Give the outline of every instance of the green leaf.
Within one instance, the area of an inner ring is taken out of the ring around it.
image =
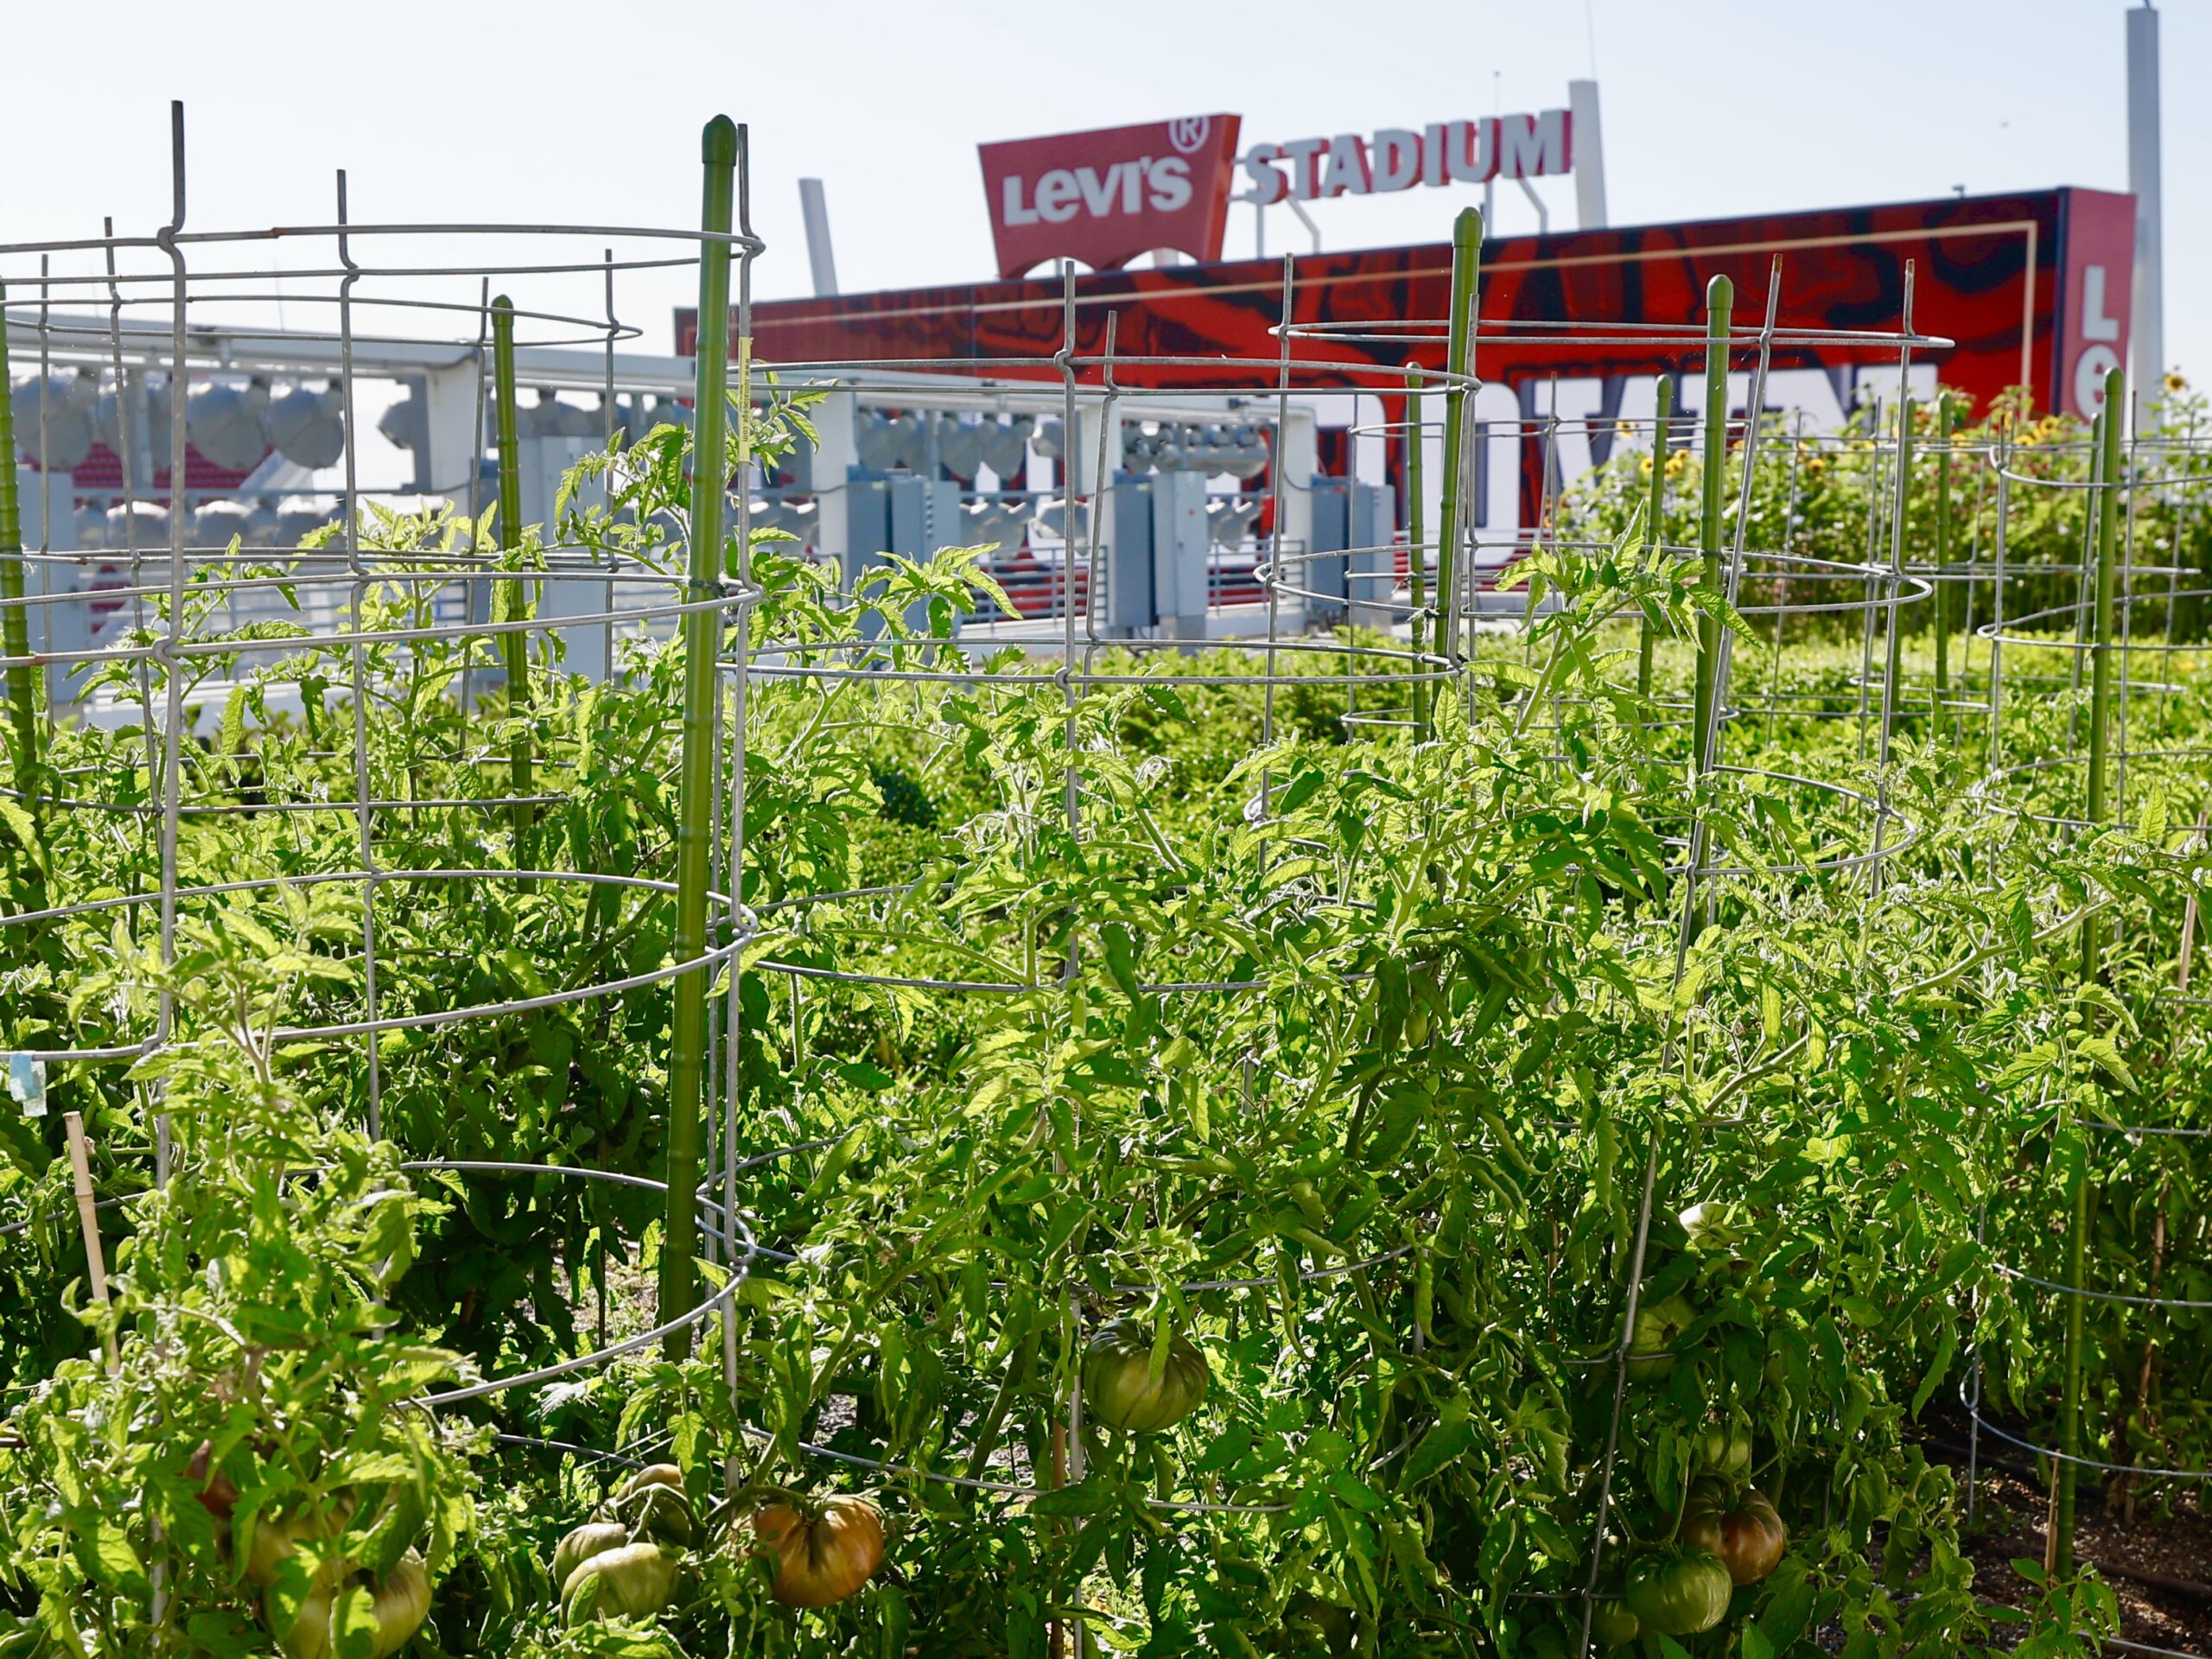
[[[1089,1516],[1111,1507],[1115,1491],[1112,1484],[1095,1474],[1075,1484],[1040,1493],[1028,1503],[1032,1514],[1061,1516]]]
[[[333,1650],[336,1659],[366,1659],[376,1651],[378,1630],[373,1594],[365,1584],[356,1583],[341,1589],[332,1599],[330,1618]]]
[[[2080,1039],[2076,1046],[2078,1052],[2106,1071],[2123,1090],[2133,1092],[2138,1086],[2131,1071],[2111,1039],[2098,1034]]]

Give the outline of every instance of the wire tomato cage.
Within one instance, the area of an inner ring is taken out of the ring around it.
[[[172,216],[157,232],[0,246],[9,361],[35,356],[36,378],[0,404],[9,558],[0,574],[0,658],[10,710],[10,824],[73,856],[41,861],[41,901],[0,918],[0,936],[52,944],[79,961],[169,966],[182,928],[227,905],[275,910],[277,893],[315,894],[350,916],[351,937],[319,939],[351,972],[346,989],[302,996],[270,1041],[358,1054],[353,1096],[372,1137],[387,1135],[397,1087],[411,1119],[446,1035],[578,1019],[620,1027],[671,996],[703,1010],[707,982],[738,961],[758,924],[730,890],[741,853],[727,791],[744,767],[743,725],[706,685],[682,732],[689,789],[673,828],[696,852],[664,874],[582,832],[575,815],[608,789],[598,687],[645,677],[644,645],[703,626],[709,647],[760,596],[743,572],[687,557],[722,498],[647,515],[552,511],[561,472],[627,424],[643,442],[646,397],[681,416],[691,364],[616,355],[639,331],[618,315],[617,288],[709,271],[762,246],[747,231],[358,220],[341,172],[331,221],[225,232],[188,223],[181,105],[172,110]],[[168,994],[129,995],[5,1033],[26,1106],[190,1039]],[[594,1369],[727,1317],[756,1252],[726,1172],[671,1213],[690,1220],[728,1271],[716,1286],[667,1302],[652,1330],[512,1375],[474,1377],[421,1402],[444,1410]],[[448,1158],[409,1166],[448,1179],[668,1195],[668,1183],[617,1170]],[[377,385],[406,393],[391,409],[419,422],[415,484],[372,483],[361,438]],[[584,957],[486,974],[449,943],[474,938],[490,914],[509,927],[519,957],[579,930],[613,942]],[[291,424],[249,429],[266,461],[227,476],[202,453],[215,415],[237,423],[267,406]],[[67,429],[73,385],[106,386],[113,448],[105,461]],[[73,546],[70,464],[95,500],[114,498],[115,545]],[[702,1115],[734,1111],[705,1056],[720,1030],[698,1032],[690,1060]],[[220,510],[241,487],[284,498],[274,533]],[[16,447],[32,457],[35,533],[19,529]],[[518,363],[542,388],[527,450],[518,410]],[[170,1179],[173,1147],[155,1096],[154,1182]],[[729,178],[744,142],[726,123],[713,137]],[[538,468],[536,523],[519,522],[524,465]],[[598,391],[597,418],[555,393]],[[642,931],[662,948],[626,952],[619,942]],[[490,442],[502,463],[488,478],[478,461]],[[545,296],[518,306],[494,286]]]

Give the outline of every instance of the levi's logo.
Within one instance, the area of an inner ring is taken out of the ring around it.
[[[1188,205],[1192,194],[1189,161],[1179,156],[1156,158],[1146,156],[1100,168],[1090,165],[1048,169],[1037,178],[1032,194],[1029,181],[1019,175],[1008,175],[1001,182],[1001,219],[1007,226],[1065,223],[1082,213],[1095,219],[1118,213],[1133,215],[1147,210],[1172,213]]]
[[[1149,251],[1173,250],[1200,261],[1217,259],[1234,171],[1240,122],[1235,115],[1185,116],[1139,125],[984,144],[978,149],[1001,276],[1017,276],[1050,261],[1076,259],[1096,270],[1116,269]]]

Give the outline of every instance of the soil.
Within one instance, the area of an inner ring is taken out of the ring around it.
[[[2196,1491],[2171,1490],[2141,1495],[2133,1522],[2126,1519],[2116,1496],[2110,1509],[2085,1482],[2076,1499],[2075,1554],[2080,1564],[2095,1567],[2119,1599],[2122,1639],[2142,1649],[2192,1656],[2212,1656],[2212,1518],[2197,1509]],[[2017,1607],[2030,1605],[2036,1592],[2010,1563],[2023,1557],[2041,1563],[2044,1552],[2048,1491],[2026,1465],[2001,1460],[1993,1467],[1985,1443],[1971,1517],[1961,1516],[1961,1548],[1975,1565],[1974,1590],[1983,1599]],[[1927,1452],[1955,1468],[1963,1492],[1967,1460],[1964,1446],[1930,1442]]]

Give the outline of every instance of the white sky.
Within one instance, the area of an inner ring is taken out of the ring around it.
[[[327,221],[334,168],[349,168],[355,219],[696,223],[699,125],[719,110],[752,124],[756,224],[771,245],[756,290],[766,297],[809,290],[795,179],[825,179],[841,283],[849,290],[988,277],[993,269],[976,142],[1204,111],[1242,113],[1249,142],[1563,105],[1566,79],[1593,67],[1603,86],[1611,215],[1617,225],[2063,184],[2125,188],[2123,6],[2116,0],[1287,0],[1271,5],[893,0],[637,0],[619,8],[568,0],[379,0],[373,5],[239,0],[209,9],[113,0],[101,7],[23,6],[11,15],[0,132],[12,164],[0,206],[0,241],[96,234],[101,213],[142,233],[166,218],[168,99],[188,100],[194,228]],[[2212,289],[2188,276],[2212,263],[2212,101],[2191,91],[2212,84],[2212,0],[2173,0],[2163,10],[2168,358],[2212,380]],[[1313,205],[1329,248],[1442,238],[1465,188]],[[665,352],[681,280],[627,282],[621,309],[645,327],[643,348]],[[1510,188],[1497,195],[1502,232],[1534,229],[1530,207]],[[1555,226],[1573,224],[1571,182],[1545,184]],[[1228,251],[1251,251],[1251,209],[1232,207]],[[1279,252],[1294,226],[1278,209],[1268,233]]]

